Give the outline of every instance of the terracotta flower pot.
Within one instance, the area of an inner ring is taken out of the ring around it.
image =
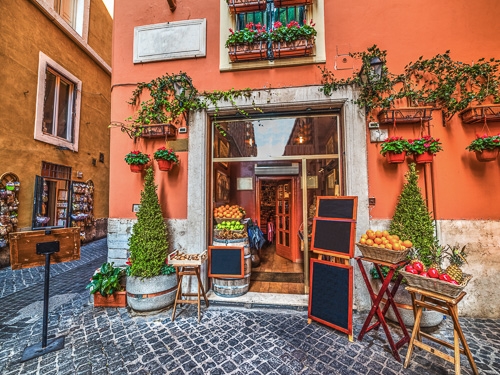
[[[109,296],[103,297],[98,291],[94,295],[94,307],[127,307],[127,302],[126,291],[119,291],[121,292],[116,292]]]
[[[475,151],[476,157],[478,161],[483,162],[488,162],[497,159],[499,152],[499,147],[492,149],[486,149],[482,151]]]
[[[144,164],[137,165],[135,164],[130,164],[130,168],[131,172],[136,173],[140,173],[144,170],[145,166]]]
[[[402,163],[405,161],[406,155],[406,151],[404,151],[401,153],[387,152],[385,155],[388,163]]]
[[[434,154],[429,152],[425,152],[422,154],[416,154],[414,155],[415,161],[417,164],[426,163],[432,163],[433,161]]]
[[[157,159],[158,166],[160,171],[169,171],[172,167],[173,163],[171,160]]]

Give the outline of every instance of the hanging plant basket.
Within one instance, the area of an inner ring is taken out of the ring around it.
[[[401,153],[388,152],[384,155],[386,156],[386,161],[391,164],[397,164],[402,163],[405,161],[406,157],[406,151],[404,151]]]
[[[136,173],[142,173],[144,171],[145,167],[145,165],[143,164],[138,164],[140,165],[134,164],[130,164],[130,168],[131,172]]]
[[[249,61],[256,60],[262,60],[267,59],[267,52],[268,50],[266,42],[257,42],[255,43],[251,43],[237,44],[229,46],[229,56],[231,62]]]
[[[168,171],[172,169],[173,163],[171,160],[157,159],[158,166],[160,171]]]
[[[432,163],[433,161],[434,154],[430,152],[425,152],[422,154],[414,154],[414,158],[416,163],[419,164],[428,163]]]
[[[227,0],[228,6],[231,13],[244,13],[249,12],[264,11],[266,8],[266,0]]]
[[[309,5],[313,3],[313,0],[274,0],[274,6],[280,8],[282,7],[299,6]]]
[[[492,149],[486,149],[482,151],[475,151],[476,159],[481,162],[487,162],[496,160],[498,156],[499,152],[499,147]]]
[[[309,56],[312,54],[314,45],[314,40],[308,39],[300,39],[290,42],[272,42],[272,46],[274,57],[275,58],[302,57]]]

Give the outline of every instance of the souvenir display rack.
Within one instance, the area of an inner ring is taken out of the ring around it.
[[[95,221],[93,213],[94,191],[94,184],[90,179],[86,183],[78,182],[73,182],[71,186],[71,213],[70,217],[71,223],[71,227],[79,227],[81,239],[85,239],[85,228],[95,226]]]
[[[17,228],[18,218],[19,197],[20,183],[17,175],[9,172],[0,175],[0,247],[4,247],[8,245],[9,239],[9,233],[15,232]]]

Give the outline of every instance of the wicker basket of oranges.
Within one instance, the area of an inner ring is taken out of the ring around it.
[[[398,263],[406,259],[410,249],[414,245],[408,240],[402,240],[396,235],[392,235],[387,231],[375,231],[370,229],[365,232],[356,244],[360,250],[364,257],[391,263]]]

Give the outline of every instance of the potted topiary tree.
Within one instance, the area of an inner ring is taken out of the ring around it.
[[[144,188],[141,192],[140,207],[137,213],[137,222],[133,225],[132,232],[128,242],[130,254],[129,266],[127,268],[127,281],[126,285],[128,305],[135,311],[147,311],[160,310],[174,303],[177,286],[177,280],[174,267],[168,264],[169,243],[167,229],[158,199],[157,187],[154,183],[154,175],[153,168],[149,167],[146,172]]]
[[[418,174],[415,163],[409,163],[409,170],[405,175],[405,183],[400,194],[392,220],[389,229],[389,233],[397,235],[401,238],[407,238],[412,242],[414,249],[415,257],[417,257],[428,267],[432,261],[432,252],[437,246],[438,241],[435,235],[435,229],[432,217],[425,203],[418,185]],[[395,300],[402,307],[398,307],[400,313],[406,325],[413,325],[414,320],[411,298],[408,292],[403,288],[399,288]],[[434,326],[439,324],[443,320],[443,315],[435,311],[423,311],[422,326]],[[409,305],[409,309],[404,307]]]

